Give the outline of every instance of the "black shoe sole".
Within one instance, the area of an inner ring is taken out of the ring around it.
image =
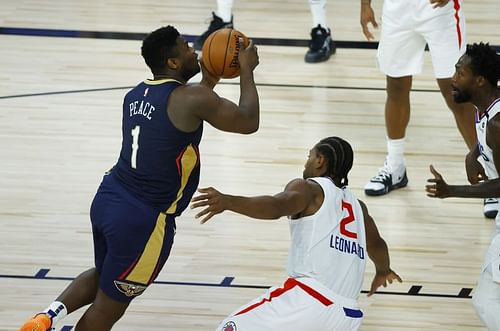
[[[329,60],[330,56],[335,54],[336,52],[336,46],[334,42],[332,42],[332,46],[329,53],[323,57],[319,58],[308,58],[307,56],[307,52],[304,59],[306,63],[315,63],[324,62],[328,60]]]
[[[406,173],[401,181],[401,182],[386,188],[382,190],[367,190],[365,189],[364,191],[367,196],[379,196],[387,194],[392,191],[392,190],[401,188],[406,187],[408,183],[408,179],[406,175]]]
[[[495,219],[497,215],[498,211],[491,211],[487,212],[484,212],[484,216],[487,218],[491,219]]]

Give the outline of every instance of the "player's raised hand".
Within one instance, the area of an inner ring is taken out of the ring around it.
[[[215,215],[220,213],[227,209],[227,200],[223,194],[211,187],[206,188],[199,188],[197,191],[202,194],[193,197],[192,200],[191,209],[205,207],[202,211],[195,215],[197,219],[203,217],[200,221],[201,225],[206,222]]]
[[[259,63],[259,58],[257,50],[257,46],[255,46],[252,39],[249,39],[249,45],[245,48],[243,47],[244,43],[244,40],[241,36],[239,39],[240,50],[238,55],[238,59],[241,71],[248,70],[253,71]]]
[[[449,0],[430,0],[431,5],[432,5],[434,9],[435,8],[443,7],[448,4]]]
[[[360,23],[362,27],[363,34],[364,34],[367,40],[371,40],[375,39],[373,35],[370,31],[367,24],[371,23],[374,28],[378,28],[378,24],[376,21],[373,9],[369,3],[362,3],[361,6],[360,19]]]
[[[396,280],[402,284],[402,280],[400,276],[393,271],[394,270],[389,269],[388,271],[384,272],[382,272],[378,271],[374,277],[373,281],[372,282],[370,290],[367,296],[369,296],[373,295],[380,286],[387,287],[387,283],[392,284],[393,281]]]
[[[433,184],[426,185],[427,196],[435,198],[445,198],[450,197],[449,186],[444,180],[441,174],[430,164],[430,171],[434,177],[426,181]]]

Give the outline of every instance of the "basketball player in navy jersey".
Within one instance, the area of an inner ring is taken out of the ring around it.
[[[401,278],[390,268],[388,249],[364,203],[356,198],[348,187],[348,174],[352,166],[353,152],[349,143],[338,137],[328,137],[320,141],[311,149],[303,174],[303,179],[294,179],[287,184],[284,191],[272,196],[245,197],[223,194],[212,188],[199,189],[200,195],[193,198],[192,208],[205,207],[196,216],[204,222],[225,210],[229,210],[258,219],[277,219],[283,216],[289,216],[291,240],[288,262],[288,278],[281,287],[272,288],[263,295],[238,309],[220,324],[216,331],[273,331],[277,330],[298,331],[312,330],[331,331],[354,331],[359,329],[363,315],[357,303],[363,281],[367,256],[374,262],[376,271],[369,294],[373,294],[377,288],[395,280],[401,282]]]
[[[75,327],[75,331],[109,331],[125,312],[132,299],[141,294],[155,279],[169,256],[175,233],[175,219],[187,206],[198,185],[200,169],[200,155],[198,147],[202,136],[204,120],[223,131],[247,134],[255,132],[259,126],[259,99],[252,72],[259,63],[256,48],[251,40],[247,49],[241,49],[238,57],[241,69],[240,81],[241,93],[238,105],[217,95],[213,89],[219,78],[211,76],[202,66],[202,81],[198,84],[187,85],[188,80],[201,71],[198,56],[174,27],[166,26],[151,32],[142,42],[142,55],[153,74],[153,79],[142,82],[126,94],[123,104],[122,145],[118,161],[111,171],[105,175],[92,203],[90,211],[94,242],[95,266],[79,275],[49,307],[24,324],[20,330],[39,331],[49,330],[64,316],[86,305],[91,304]]]
[[[426,186],[427,196],[441,198],[453,197],[474,198],[500,198],[500,90],[497,85],[500,78],[500,56],[487,44],[481,43],[467,46],[465,54],[461,57],[456,65],[456,72],[452,79],[453,97],[457,103],[470,102],[476,106],[476,128],[478,144],[466,157],[466,167],[468,178],[472,185],[448,185],[444,180],[441,174],[431,165],[430,169],[434,177],[428,180],[431,184]],[[500,214],[496,214],[496,228],[484,260],[479,281],[472,300],[477,313],[490,331],[500,330]]]

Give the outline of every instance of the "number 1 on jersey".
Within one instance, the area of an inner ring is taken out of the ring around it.
[[[133,138],[132,147],[131,163],[131,167],[136,170],[137,164],[137,154],[139,147],[139,142],[140,126],[137,125],[131,130],[131,134]]]

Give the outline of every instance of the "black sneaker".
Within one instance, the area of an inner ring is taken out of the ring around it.
[[[378,174],[371,179],[365,186],[364,190],[366,195],[371,196],[377,196],[384,195],[395,189],[400,188],[407,186],[408,182],[406,171],[404,165],[399,167],[396,171],[392,171],[386,162],[383,167],[379,170]]]
[[[213,11],[212,13],[213,17],[207,30],[194,41],[193,45],[196,50],[201,50],[203,46],[203,44],[210,34],[215,31],[224,28],[233,28],[233,19],[229,22],[223,22],[221,18],[217,16]]]
[[[319,25],[311,30],[311,40],[309,44],[309,48],[305,56],[305,62],[309,63],[313,63],[322,62],[328,60],[330,56],[336,52],[336,46],[334,42],[331,38],[330,28],[328,31]]]
[[[495,198],[487,198],[485,199],[484,200],[484,216],[491,219],[494,219],[497,215],[499,207],[499,200]]]

